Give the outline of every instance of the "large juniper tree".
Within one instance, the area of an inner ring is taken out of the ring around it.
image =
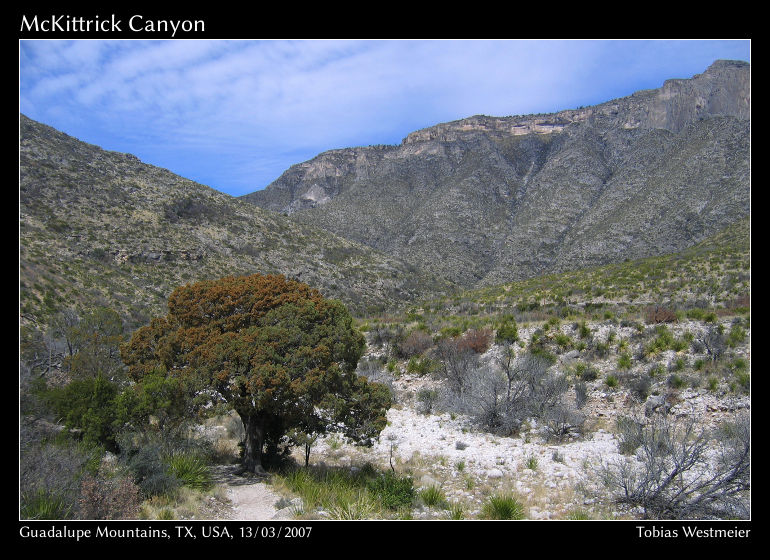
[[[302,283],[274,275],[250,275],[196,283],[177,288],[170,296],[167,317],[153,319],[148,326],[139,329],[122,349],[122,356],[132,379],[137,382],[160,371],[184,380],[195,394],[197,405],[207,407],[225,402],[240,415],[245,431],[243,468],[253,472],[262,472],[264,455],[273,457],[284,435],[291,429],[315,432],[340,431],[357,443],[370,444],[385,426],[390,397],[387,388],[357,375],[354,371],[365,346],[363,336],[353,328],[351,316],[339,301],[324,299],[318,291]]]

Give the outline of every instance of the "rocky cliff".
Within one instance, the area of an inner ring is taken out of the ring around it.
[[[317,226],[372,247],[467,286],[495,283],[563,270],[676,251],[692,245],[749,213],[750,66],[740,61],[718,61],[691,79],[668,79],[662,87],[590,107],[550,114],[507,117],[476,116],[410,133],[400,145],[334,150],[292,167],[267,188],[242,198],[267,209],[288,213],[297,222]]]

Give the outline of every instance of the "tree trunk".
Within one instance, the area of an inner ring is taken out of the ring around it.
[[[265,419],[259,415],[253,412],[243,413],[239,412],[244,428],[245,433],[244,442],[243,467],[246,471],[259,474],[265,473],[262,463],[263,448],[265,439]]]

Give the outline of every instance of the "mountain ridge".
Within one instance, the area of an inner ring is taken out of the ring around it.
[[[718,61],[690,79],[667,79],[661,88],[641,91],[591,107],[562,111],[554,114],[507,117],[476,116],[415,131],[406,136],[400,145],[350,148],[329,151],[290,168],[266,189],[240,197],[261,207],[289,214],[294,221],[323,228],[435,272],[463,286],[486,285],[562,270],[676,251],[698,242],[749,213],[750,64],[739,61]]]
[[[177,285],[224,276],[255,273],[279,273],[302,280],[321,290],[325,296],[340,299],[359,313],[391,302],[413,300],[434,286],[443,291],[449,284],[372,249],[315,228],[297,224],[276,213],[269,212],[155,166],[145,164],[133,155],[103,150],[20,114],[20,310],[23,316],[41,319],[66,307],[116,306],[137,325],[148,320],[147,314],[162,314],[167,296]]]

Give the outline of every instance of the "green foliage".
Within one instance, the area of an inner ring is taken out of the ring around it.
[[[143,381],[127,388],[115,398],[115,406],[117,422],[121,428],[150,429],[162,431],[168,427],[177,425],[191,418],[191,398],[182,380],[178,378],[168,377],[161,372],[148,374]]]
[[[516,322],[511,316],[506,316],[497,329],[495,337],[495,342],[499,344],[512,343],[516,342],[519,338],[518,330]]]
[[[321,507],[336,512],[335,517],[342,519],[352,518],[373,517],[392,514],[410,508],[416,495],[412,479],[407,476],[399,476],[392,472],[381,473],[369,464],[354,472],[349,469],[333,468],[308,468],[294,469],[280,476],[290,490],[300,496],[307,507]]]
[[[422,489],[419,494],[420,499],[426,506],[431,507],[442,508],[447,505],[447,499],[442,489],[438,486],[433,485]]]
[[[367,487],[378,499],[385,508],[395,511],[409,506],[413,503],[415,496],[415,491],[412,478],[407,476],[399,476],[392,472],[385,472],[384,474],[367,479]]]
[[[426,357],[425,358],[411,357],[407,364],[406,371],[409,373],[414,373],[420,375],[424,375],[433,371],[438,367],[434,361]]]
[[[183,485],[197,489],[206,489],[211,487],[212,483],[212,473],[204,457],[196,453],[187,451],[174,453],[166,458],[165,462],[168,466],[171,475],[178,479]]]
[[[122,347],[122,355],[131,378],[140,383],[163,369],[169,376],[181,379],[198,394],[194,403],[199,409],[222,403],[234,409],[242,419],[245,431],[244,466],[250,470],[261,469],[263,451],[270,461],[278,457],[281,440],[290,429],[296,428],[308,433],[324,433],[328,430],[338,431],[357,443],[369,445],[386,425],[385,413],[390,404],[390,392],[386,386],[369,382],[354,372],[365,345],[364,338],[352,325],[352,317],[340,302],[323,298],[319,292],[302,283],[279,276],[250,275],[196,283],[177,288],[169,297],[169,314],[134,332],[130,342]]]
[[[629,370],[632,366],[632,362],[630,354],[626,352],[622,353],[618,360],[618,367],[623,370]]]
[[[30,492],[23,491],[20,496],[21,500],[20,505],[20,515],[21,519],[39,520],[55,520],[68,519],[73,516],[73,506],[65,496],[56,491],[48,490],[42,488],[38,488]]]
[[[507,494],[496,494],[489,497],[482,507],[482,511],[481,516],[486,519],[499,520],[521,520],[525,518],[524,506],[514,496]]]
[[[44,399],[50,407],[62,420],[67,428],[81,430],[83,442],[106,446],[109,449],[115,450],[115,434],[114,427],[116,419],[115,400],[119,390],[117,385],[100,375],[74,380],[65,386],[47,389],[43,394]]]

